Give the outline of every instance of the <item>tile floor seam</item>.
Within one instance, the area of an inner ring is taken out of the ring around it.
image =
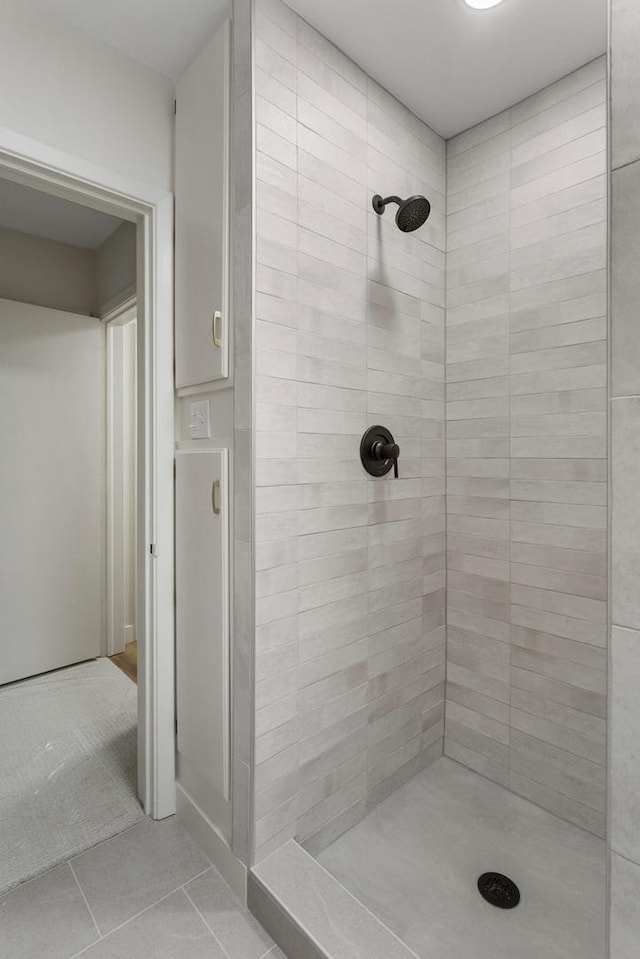
[[[18,890],[37,880],[66,865],[70,864],[70,860],[63,860],[55,865],[48,867],[36,875],[28,879],[18,882],[18,883],[0,891],[0,901],[1,901]]]
[[[93,943],[92,943],[84,948],[79,952],[75,953],[68,958],[70,959],[79,959],[80,956],[86,955],[89,950],[104,940],[107,937],[102,937]]]
[[[220,948],[222,952],[227,959],[232,959],[232,958],[221,942],[196,904],[183,885],[182,890],[200,918]]]
[[[209,872],[217,872],[216,868],[211,863],[210,865],[181,884],[175,891],[182,889],[186,891],[185,887],[196,880],[200,878]]]
[[[145,815],[144,819],[137,822],[133,823],[120,832],[99,841],[99,842],[85,850],[71,857],[72,858],[66,861],[70,864],[81,858],[89,853],[93,853],[97,849],[115,839],[122,837],[127,833],[137,828],[146,822],[151,822],[155,821]]]
[[[101,936],[101,941],[108,939],[115,933],[126,927],[129,924],[177,893],[183,891],[182,887],[177,887],[169,893],[154,902],[128,919],[112,929],[107,933]],[[76,959],[86,953],[98,943],[92,943],[79,952],[68,958],[70,959]]]
[[[87,898],[70,861],[68,861],[67,864],[72,874],[79,891],[90,915],[95,928],[98,934],[98,941],[103,938],[103,936],[99,927]]]

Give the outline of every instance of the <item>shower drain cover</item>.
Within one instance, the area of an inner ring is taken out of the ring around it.
[[[509,878],[501,874],[492,872],[488,872],[480,876],[478,880],[478,887],[479,891],[485,900],[494,906],[505,909],[510,909],[516,907],[520,901],[520,893],[516,884]]]

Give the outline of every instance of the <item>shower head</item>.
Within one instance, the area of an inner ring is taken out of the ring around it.
[[[398,210],[396,214],[396,224],[401,231],[406,233],[415,231],[423,225],[430,215],[431,205],[425,197],[417,195],[403,201],[400,197],[392,196],[383,199],[379,194],[373,197],[373,208],[378,215],[382,215],[386,205],[390,202],[398,203]]]

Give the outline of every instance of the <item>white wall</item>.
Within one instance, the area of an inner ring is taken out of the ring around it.
[[[0,227],[0,298],[87,315],[101,316],[134,295],[136,286],[136,225],[125,221],[96,251]]]
[[[125,221],[107,239],[96,252],[96,301],[100,316],[106,311],[114,308],[134,294],[136,285],[137,260],[136,247],[136,225]]]
[[[37,9],[27,0],[0,0],[0,125],[164,190],[172,190],[173,87],[171,81],[88,36],[62,20]]]
[[[86,248],[59,242],[0,227],[0,298],[88,315],[96,311],[96,286],[95,251]]]

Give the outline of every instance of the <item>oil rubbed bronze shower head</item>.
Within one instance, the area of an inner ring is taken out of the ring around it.
[[[382,215],[387,204],[391,202],[398,204],[398,209],[396,215],[396,224],[401,231],[407,233],[415,231],[425,223],[430,214],[431,206],[428,200],[423,196],[417,195],[405,200],[395,196],[391,196],[384,199],[379,195],[375,195],[372,202],[374,210],[378,215]]]

